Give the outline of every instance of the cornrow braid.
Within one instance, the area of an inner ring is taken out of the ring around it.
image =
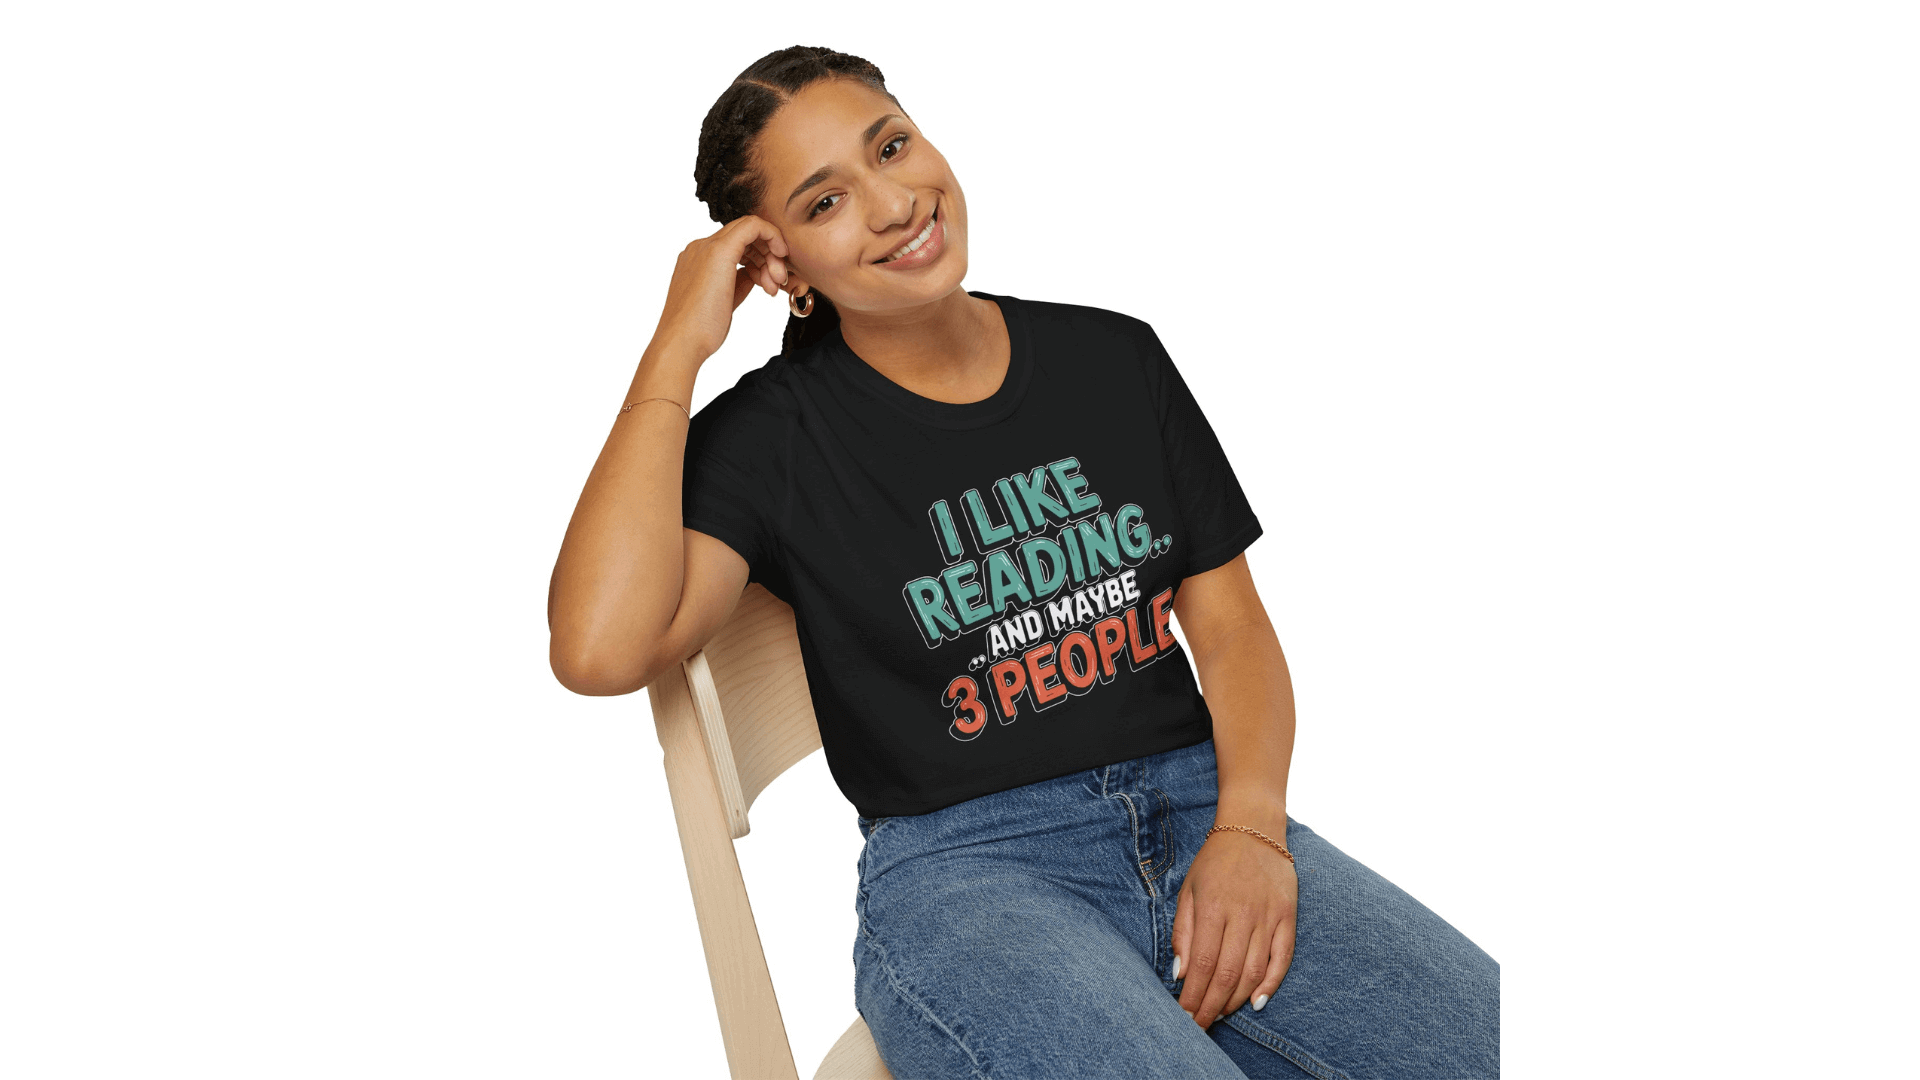
[[[711,219],[723,225],[752,212],[764,195],[766,178],[753,168],[754,143],[776,112],[802,88],[826,78],[854,79],[884,94],[898,106],[898,100],[887,89],[880,68],[865,59],[823,47],[795,46],[769,53],[745,69],[718,98],[702,122],[694,176],[696,197],[706,203]],[[813,288],[813,309],[805,320],[790,314],[782,339],[781,356],[796,351],[830,335],[839,325],[840,315],[830,299]]]

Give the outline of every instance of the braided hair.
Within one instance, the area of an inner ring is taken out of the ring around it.
[[[707,205],[711,219],[723,225],[751,212],[763,196],[767,179],[753,168],[754,143],[774,114],[801,89],[824,78],[844,78],[861,82],[900,104],[887,89],[880,69],[865,59],[823,47],[793,46],[767,54],[745,69],[719,97],[702,122],[695,172],[696,196]],[[813,306],[807,319],[790,314],[782,341],[781,355],[796,351],[832,334],[841,320],[833,302],[813,288]]]

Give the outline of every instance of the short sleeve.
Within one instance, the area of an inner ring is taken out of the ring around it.
[[[789,425],[752,389],[749,376],[720,394],[691,418],[684,460],[682,499],[683,526],[719,539],[741,555],[749,566],[749,581],[765,584],[778,595],[775,532],[773,525],[782,511],[785,487],[782,447]]]
[[[1232,560],[1262,534],[1262,528],[1215,433],[1177,367],[1152,328],[1143,323],[1147,337],[1148,385],[1158,414],[1166,465],[1179,513],[1185,525],[1184,547],[1186,555],[1184,577],[1212,570]]]

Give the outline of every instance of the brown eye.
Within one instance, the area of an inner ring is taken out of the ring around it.
[[[820,213],[836,204],[827,200],[842,198],[845,196],[839,192],[825,197],[818,204],[817,202],[809,213],[809,217],[815,216]]]
[[[887,155],[885,151],[897,143],[901,143],[907,140],[908,136],[904,134],[895,137],[883,146],[882,161],[890,160],[891,156],[897,156],[897,151],[892,155]]]

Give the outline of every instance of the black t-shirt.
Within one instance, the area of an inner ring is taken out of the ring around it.
[[[1213,723],[1189,661],[1170,631],[1172,597],[1181,580],[1231,561],[1263,532],[1214,433],[1150,324],[1115,311],[969,291],[1000,305],[1011,337],[1011,363],[1001,388],[984,400],[951,404],[915,395],[858,358],[839,333],[747,373],[692,417],[683,485],[683,524],[726,542],[748,562],[751,578],[791,605],[827,764],[844,794],[864,817],[923,814],[985,794],[1204,741]]]

